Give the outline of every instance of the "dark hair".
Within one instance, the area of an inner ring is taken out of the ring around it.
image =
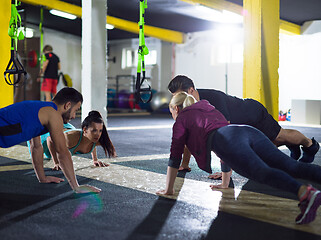
[[[48,51],[49,52],[53,51],[53,49],[51,45],[45,45],[43,49],[43,52]]]
[[[194,84],[192,80],[186,76],[182,75],[178,75],[172,79],[168,85],[168,90],[172,93],[174,93],[178,91],[183,91],[187,92],[190,87],[191,89],[191,87],[195,89],[195,88]]]
[[[83,103],[83,99],[82,94],[73,88],[69,87],[64,87],[58,92],[52,100],[53,101],[59,105],[66,104],[64,103],[70,102],[74,105],[78,103],[79,102]]]
[[[98,123],[103,123],[103,127],[101,136],[99,140],[100,145],[102,146],[105,152],[105,153],[107,157],[107,152],[109,157],[114,157],[116,156],[116,152],[114,147],[109,137],[108,133],[101,115],[98,111],[92,110],[94,111],[90,111],[87,117],[83,120],[82,125],[82,129],[84,128],[88,128],[93,122]]]

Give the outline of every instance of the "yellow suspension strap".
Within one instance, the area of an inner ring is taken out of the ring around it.
[[[9,23],[8,35],[11,37],[11,56],[8,64],[6,69],[4,73],[4,77],[7,84],[10,85],[15,85],[19,83],[21,79],[22,73],[26,78],[26,72],[23,66],[17,57],[17,42],[18,40],[22,40],[24,39],[24,35],[23,33],[20,29],[21,25],[21,19],[20,15],[17,10],[18,3],[17,0],[12,1],[14,2],[11,6],[11,17]],[[15,75],[17,75],[17,78],[15,78]]]
[[[140,18],[138,23],[139,27],[139,42],[138,55],[137,76],[136,82],[135,97],[136,103],[142,102],[147,103],[151,101],[152,97],[152,92],[151,87],[147,81],[146,82],[145,70],[145,66],[144,55],[148,55],[149,51],[146,45],[145,46],[144,28],[144,24],[145,10],[147,7],[147,0],[140,0]],[[148,98],[142,97],[142,93],[144,96],[148,95]],[[141,77],[141,72],[142,74],[142,80]]]

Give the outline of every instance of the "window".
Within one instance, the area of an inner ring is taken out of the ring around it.
[[[138,51],[136,50],[124,48],[122,51],[122,69],[128,68],[137,67],[138,57]],[[157,51],[155,50],[150,50],[148,55],[145,55],[144,59],[145,61],[145,66],[157,64]]]

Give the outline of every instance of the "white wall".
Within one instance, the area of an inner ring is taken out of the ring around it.
[[[294,99],[321,100],[321,66],[320,62],[321,56],[321,27],[318,33],[296,36],[280,35],[280,56],[279,79],[279,104],[280,110],[286,111],[286,110],[291,108],[291,100]]]
[[[146,76],[153,76],[152,87],[158,91],[163,91],[167,92],[167,86],[172,77],[178,74],[183,74],[188,76],[194,80],[196,87],[201,88],[214,88],[225,92],[226,88],[226,72],[228,79],[228,93],[242,98],[243,92],[243,85],[242,81],[243,77],[243,28],[237,27],[232,29],[228,28],[218,29],[211,31],[198,32],[189,34],[184,44],[174,44],[151,38],[146,38],[146,46],[150,49],[157,49],[158,53],[158,64],[157,68],[149,67],[146,68]],[[136,51],[138,47],[138,39],[132,39],[128,40],[109,41],[109,58],[116,57],[116,63],[109,62],[108,71],[108,77],[114,77],[119,74],[131,74],[136,75],[136,68],[121,69],[121,56],[123,48],[131,48]],[[226,65],[225,61],[224,56],[228,58]],[[155,79],[155,75],[159,75],[159,79]],[[115,81],[110,80],[109,85]],[[227,51],[229,47],[231,51]]]
[[[225,84],[226,64],[221,62],[221,53],[225,51],[224,48],[228,45],[232,45],[232,52],[239,60],[232,64],[231,58],[227,65],[228,69],[228,94],[243,98],[243,54],[238,46],[239,44],[243,45],[243,39],[242,28],[234,30],[234,37],[227,37],[225,41],[220,29],[214,29],[213,31],[197,32],[189,34],[184,44],[177,44],[175,54],[175,74],[183,74],[188,76],[193,79],[197,88],[214,88],[225,92],[226,87]],[[286,111],[291,108],[291,103],[292,99],[300,99],[321,100],[321,66],[320,62],[321,54],[321,24],[314,22],[305,25],[304,30],[304,35],[296,36],[280,35],[279,93],[279,106],[280,110]],[[227,32],[225,36],[229,36]]]
[[[231,28],[214,29],[211,31],[197,32],[189,34],[184,44],[176,44],[175,61],[175,75],[181,74],[186,75],[193,80],[197,88],[211,88],[220,90],[226,93],[226,73],[227,75],[227,93],[234,96],[242,97],[243,93],[243,85],[242,81],[243,77],[243,29],[239,27]]]

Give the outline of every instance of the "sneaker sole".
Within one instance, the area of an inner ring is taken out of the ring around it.
[[[306,210],[301,218],[297,221],[295,222],[298,224],[306,224],[312,222],[316,217],[317,210],[318,208],[321,204],[321,193],[320,191],[316,191],[310,200]]]

